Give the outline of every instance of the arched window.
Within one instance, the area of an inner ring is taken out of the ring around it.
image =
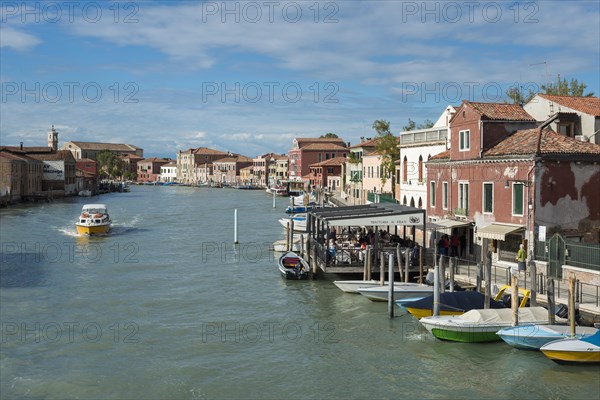
[[[422,156],[419,156],[418,167],[418,179],[419,183],[422,183],[423,181],[423,160]]]
[[[405,195],[403,199],[403,204],[406,205],[407,205],[407,199]]]
[[[407,175],[408,177],[408,171],[407,158],[405,155],[403,162],[403,182],[408,182]]]
[[[422,200],[423,199],[419,198],[418,203],[418,208],[422,209],[423,208],[422,205]]]
[[[414,198],[411,198],[410,205],[410,207],[413,207],[414,209],[415,205]]]

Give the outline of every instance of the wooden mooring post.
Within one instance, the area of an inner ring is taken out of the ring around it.
[[[389,285],[388,300],[388,310],[389,318],[394,318],[394,267],[393,269],[394,263],[394,253],[390,251],[388,259],[388,281]]]
[[[555,301],[555,290],[554,279],[549,277],[547,280],[547,285],[546,293],[547,297],[548,315],[548,324],[555,324],[555,314],[556,310]]]
[[[511,284],[511,299],[512,321],[512,326],[518,326],[518,307],[519,303],[518,280],[518,276],[512,274],[511,279],[512,279]]]

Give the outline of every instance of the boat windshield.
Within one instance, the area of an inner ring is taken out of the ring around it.
[[[95,214],[106,214],[107,212],[108,211],[104,208],[84,208],[82,212],[82,213]]]

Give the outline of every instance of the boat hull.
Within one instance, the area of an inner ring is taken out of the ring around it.
[[[570,337],[570,327],[566,325],[528,325],[508,328],[498,331],[497,334],[508,344],[516,348],[528,350],[538,350],[544,345],[553,341]],[[596,328],[586,327],[576,327],[576,339],[580,338],[590,336],[597,332]]]
[[[472,343],[491,342],[500,341],[501,339],[496,332],[501,327],[491,327],[488,329],[455,330],[440,328],[432,328],[431,332],[437,339],[443,340],[467,343]]]
[[[396,283],[394,286],[394,300],[411,297],[416,297],[433,294],[433,287],[431,286],[418,284]],[[358,292],[372,301],[388,301],[389,292],[389,288],[387,285],[382,287],[359,288]]]
[[[421,309],[415,308],[405,307],[408,312],[416,318],[419,319],[426,317],[432,316],[433,314],[432,310],[430,309]],[[439,315],[443,316],[447,316],[458,315],[465,313],[462,311],[441,311],[440,310]]]
[[[542,350],[542,351],[546,357],[559,364],[589,364],[587,365],[596,364],[600,364],[600,352],[578,352],[562,351]]]
[[[359,294],[358,289],[360,288],[375,287],[380,285],[380,282],[373,280],[348,280],[346,281],[335,281],[333,282],[338,288],[347,293],[354,293]],[[387,285],[387,281],[383,284]]]
[[[84,225],[76,224],[77,233],[81,235],[91,235],[106,234],[109,232],[110,228],[110,224],[88,225]]]
[[[541,352],[547,357],[553,361],[560,364],[572,364],[587,365],[600,364],[600,331],[597,332],[591,336],[580,339],[573,338],[557,340],[551,342],[545,345],[540,348]]]

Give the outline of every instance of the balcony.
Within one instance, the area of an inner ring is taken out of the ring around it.
[[[431,129],[420,130],[401,133],[400,138],[400,145],[409,144],[417,144],[437,142],[445,142],[447,138],[447,129],[433,129],[429,128]]]

